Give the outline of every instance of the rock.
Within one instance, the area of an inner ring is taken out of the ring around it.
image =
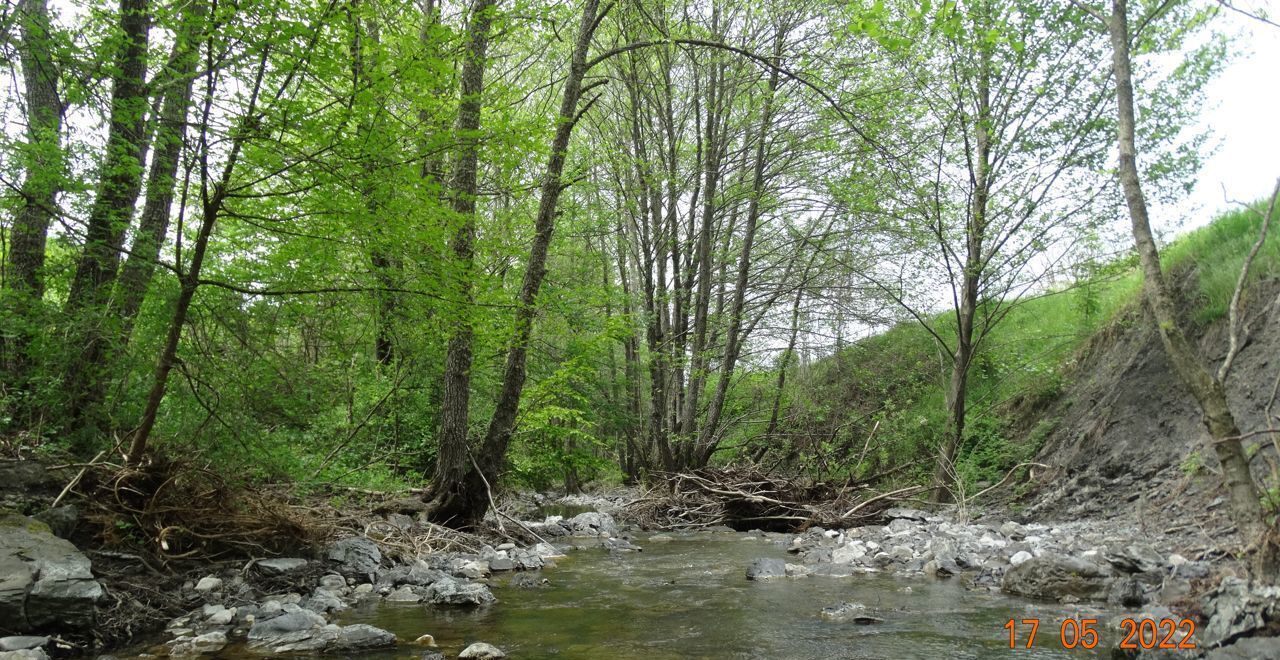
[[[218,591],[222,590],[223,584],[223,580],[217,577],[211,576],[206,576],[199,580],[194,587],[195,591],[204,593]]]
[[[1115,579],[1110,589],[1107,598],[1107,602],[1118,604],[1128,608],[1139,608],[1147,602],[1145,591],[1137,580],[1129,577]]]
[[[521,574],[514,577],[510,583],[512,587],[525,589],[546,587],[550,585],[550,581],[546,578],[541,577],[529,574]]]
[[[357,536],[340,540],[330,546],[326,552],[327,559],[337,563],[339,572],[348,576],[368,577],[376,574],[381,563],[382,555],[380,550],[376,543],[367,538]]]
[[[824,618],[838,621],[849,622],[861,625],[870,625],[884,622],[884,619],[869,614],[866,606],[860,603],[843,602],[837,605],[824,608],[821,614]]]
[[[46,524],[20,515],[0,515],[0,617],[7,631],[17,633],[47,630],[68,634],[84,633],[93,627],[95,620],[94,604],[105,594],[92,574],[90,561],[69,542],[54,535]]]
[[[436,642],[434,636],[429,634],[424,634],[415,639],[413,643],[432,647],[436,646]]]
[[[564,558],[566,555],[553,545],[543,542],[539,542],[530,549],[544,560],[549,559],[555,559]]]
[[[628,539],[622,538],[608,538],[603,543],[604,547],[613,552],[637,552],[642,551],[642,548],[631,543]]]
[[[228,638],[223,630],[212,631],[192,638],[184,638],[174,641],[170,646],[170,657],[177,657],[196,656],[221,651],[228,643]]]
[[[923,522],[927,520],[928,516],[926,512],[916,509],[894,507],[887,509],[884,513],[884,517],[891,520],[902,519]]]
[[[567,521],[569,530],[573,535],[582,536],[612,536],[617,534],[618,529],[615,521],[609,514],[594,512],[585,512],[577,515]]]
[[[420,602],[423,598],[411,585],[404,585],[387,595],[386,600],[389,602],[413,603]]]
[[[509,558],[504,556],[500,556],[490,560],[489,565],[490,570],[495,571],[509,571],[514,570],[515,566],[514,562]]]
[[[895,535],[906,534],[917,528],[917,524],[909,519],[898,518],[891,521],[886,528],[891,534]]]
[[[44,646],[49,643],[49,637],[45,636],[10,636],[0,638],[0,651],[18,651],[38,648]]]
[[[457,657],[461,660],[480,660],[506,658],[506,654],[495,646],[482,642],[476,642],[465,648]]]
[[[324,652],[339,653],[386,647],[394,645],[396,640],[395,635],[387,631],[364,624],[357,624],[342,626],[329,624],[314,626],[298,630],[261,632],[255,634],[256,625],[249,631],[248,646],[251,650],[268,650],[272,655],[295,652]]]
[[[809,575],[813,572],[809,567],[797,564],[785,563],[785,573],[787,577],[805,577]]]
[[[339,575],[330,574],[321,577],[318,583],[320,587],[330,590],[335,590],[347,587],[346,579]]]
[[[1083,600],[1101,600],[1106,598],[1111,587],[1110,571],[1106,568],[1083,559],[1052,554],[1047,554],[1040,557],[1034,557],[1010,569],[1003,578],[1002,591],[1009,594],[1027,597],[1060,601],[1067,596]]]
[[[323,588],[317,588],[313,593],[303,604],[303,608],[319,613],[323,613],[339,611],[346,609],[346,604],[335,593]]]
[[[40,462],[33,460],[6,460],[0,460],[0,491],[17,491],[26,494],[38,493],[42,492],[50,494],[57,493],[61,485],[60,481],[49,474]]]
[[[1205,655],[1206,660],[1280,660],[1280,638],[1272,637],[1252,637],[1239,640],[1228,646],[1211,650]]]
[[[496,601],[489,589],[484,585],[476,583],[461,583],[451,578],[445,577],[426,588],[426,599],[433,604],[442,605],[456,605],[473,606],[486,605]]]
[[[1125,545],[1116,544],[1106,548],[1102,555],[1105,560],[1119,571],[1127,573],[1143,573],[1161,570],[1165,563],[1164,558],[1150,547],[1136,543]]]
[[[53,509],[46,510],[34,516],[35,519],[47,524],[55,535],[65,539],[69,538],[74,531],[79,521],[80,511],[75,505],[64,505]]]
[[[49,657],[43,649],[28,649],[22,650],[0,652],[0,660],[48,660]]]
[[[396,636],[391,632],[366,624],[354,624],[341,627],[338,638],[326,647],[326,651],[335,652],[346,652],[395,646]]]
[[[649,537],[648,541],[652,543],[669,542],[673,541],[674,537],[667,535],[659,534]]]
[[[216,611],[206,614],[206,624],[216,626],[228,625],[233,621],[239,608],[227,608],[218,604]]]
[[[1018,566],[1033,558],[1033,556],[1030,552],[1024,551],[1019,551],[1010,557],[1009,562],[1011,566]]]
[[[287,633],[304,631],[323,626],[327,623],[324,617],[312,611],[299,609],[295,611],[283,613],[277,616],[255,622],[248,632],[248,640],[265,639]]]
[[[420,656],[420,660],[446,660],[446,656],[441,653],[437,651],[426,651]]]
[[[1205,647],[1227,643],[1234,639],[1251,635],[1267,626],[1268,622],[1280,619],[1280,587],[1251,585],[1238,577],[1226,577],[1206,598],[1204,612],[1208,619],[1201,637],[1197,642]]]
[[[488,563],[481,561],[461,561],[454,566],[451,572],[453,576],[471,579],[479,579],[487,576],[490,572],[490,567]]]
[[[389,569],[380,570],[378,577],[379,582],[396,586],[406,584],[417,586],[426,586],[445,576],[444,572],[433,568],[424,561],[418,560],[409,565],[396,565]]]
[[[508,551],[516,549],[515,543],[507,542],[501,544],[496,547],[496,550],[501,551]]]
[[[274,558],[259,560],[254,564],[260,572],[266,576],[278,576],[302,568],[308,564],[307,559],[297,558]]]
[[[786,576],[786,562],[780,559],[768,558],[761,558],[753,561],[748,567],[745,574],[748,580],[765,580],[773,578]]]
[[[514,560],[517,570],[536,570],[545,566],[546,563],[542,556],[531,550],[525,550],[523,551],[517,551],[518,553]]]
[[[1014,540],[1021,540],[1027,537],[1028,533],[1026,527],[1018,523],[1009,520],[1000,526],[999,531],[1001,534]]]
[[[860,543],[854,543],[838,546],[832,550],[831,557],[831,562],[839,564],[850,564],[863,558],[866,554],[866,548]]]

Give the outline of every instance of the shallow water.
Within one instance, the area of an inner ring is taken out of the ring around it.
[[[743,533],[698,533],[663,542],[648,542],[646,535],[634,539],[645,551],[612,556],[603,549],[575,550],[554,569],[523,575],[548,579],[549,585],[529,589],[512,585],[512,573],[493,579],[498,605],[479,610],[443,610],[420,605],[377,603],[345,613],[339,623],[368,623],[391,631],[409,641],[429,632],[451,658],[470,642],[485,641],[504,649],[512,658],[1029,658],[1100,657],[1115,641],[1118,615],[1087,608],[1039,604],[989,593],[965,590],[958,580],[903,579],[884,575],[789,578],[757,583],[744,579],[744,569],[754,557],[788,557],[775,541]],[[1063,649],[1059,642],[1061,620],[1070,617],[1098,617],[1101,642],[1093,651]],[[844,601],[862,603],[884,622],[868,625],[824,619],[821,609]],[[1011,651],[1005,623],[1011,618],[1040,618],[1040,627],[1033,650],[1024,649],[1026,634],[1019,628],[1018,649]],[[408,644],[393,651],[371,654],[369,658],[418,658],[422,651]]]

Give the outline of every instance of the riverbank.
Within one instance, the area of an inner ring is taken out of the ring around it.
[[[813,527],[801,533],[734,532],[724,527],[643,530],[627,516],[640,494],[622,491],[604,496],[518,495],[508,499],[483,536],[460,534],[427,523],[412,513],[413,498],[370,498],[343,511],[334,537],[306,553],[197,563],[176,558],[162,566],[142,555],[83,544],[84,529],[101,521],[80,520],[61,504],[40,514],[47,523],[20,516],[10,519],[5,538],[26,538],[26,556],[35,556],[26,585],[7,585],[0,595],[21,593],[22,618],[40,627],[30,635],[0,639],[0,659],[101,653],[126,633],[145,642],[128,646],[128,654],[177,657],[212,656],[252,657],[282,653],[345,655],[393,649],[427,657],[443,648],[453,657],[495,657],[505,639],[434,639],[429,622],[522,605],[495,602],[494,586],[537,590],[557,581],[556,563],[605,552],[611,563],[592,570],[625,572],[643,551],[720,537],[757,542],[761,550],[722,561],[690,555],[680,561],[714,561],[724,583],[819,581],[860,589],[859,585],[929,584],[1049,607],[1103,613],[1113,622],[1130,618],[1198,622],[1194,640],[1207,658],[1258,657],[1278,651],[1273,638],[1265,638],[1280,611],[1280,592],[1250,588],[1232,575],[1238,568],[1231,557],[1204,549],[1202,539],[1190,534],[1155,534],[1126,515],[1051,524],[1027,520],[1002,509],[967,518],[900,507],[887,509],[871,524],[829,530]],[[5,465],[10,485],[26,479],[21,498],[12,487],[4,491],[8,508],[52,505],[57,482],[29,465]],[[803,615],[873,627],[885,618],[864,602],[830,599]],[[402,607],[426,616],[420,625],[395,633],[358,613]],[[464,655],[471,641],[489,644]],[[80,551],[58,534],[82,541]],[[662,598],[661,581],[647,586]]]

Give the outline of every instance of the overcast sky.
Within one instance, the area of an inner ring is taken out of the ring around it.
[[[1230,12],[1223,23],[1229,32],[1236,35],[1235,46],[1242,51],[1207,89],[1208,105],[1205,110],[1204,121],[1218,143],[1218,149],[1205,163],[1197,186],[1191,196],[1181,228],[1185,229],[1204,224],[1214,215],[1233,206],[1227,199],[1252,201],[1268,195],[1280,173],[1280,28],[1263,24]],[[1235,5],[1255,11],[1264,9],[1271,18],[1280,23],[1280,0],[1236,0]],[[1177,220],[1161,222],[1166,227],[1177,226]]]

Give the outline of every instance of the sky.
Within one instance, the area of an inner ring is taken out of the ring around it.
[[[1207,90],[1208,103],[1203,116],[1204,126],[1210,130],[1219,148],[1205,162],[1197,184],[1183,210],[1189,216],[1160,224],[1186,229],[1205,224],[1217,213],[1236,207],[1238,201],[1253,201],[1269,195],[1280,172],[1280,27],[1264,24],[1229,11],[1222,27],[1236,36],[1234,44],[1241,52],[1228,65],[1220,77],[1211,82]],[[1280,23],[1280,0],[1236,0],[1235,5],[1252,11],[1265,10],[1272,19]]]

